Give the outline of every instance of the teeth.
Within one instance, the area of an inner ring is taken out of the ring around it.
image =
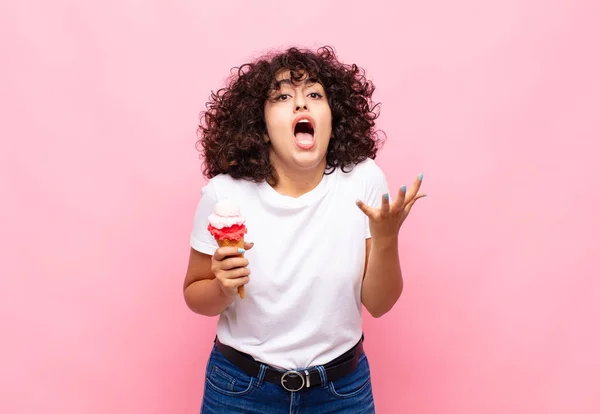
[[[309,120],[305,119],[303,119],[298,122],[299,123],[309,123]]]

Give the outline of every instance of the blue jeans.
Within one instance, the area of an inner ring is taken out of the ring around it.
[[[337,413],[368,414],[375,413],[368,360],[365,354],[361,356],[357,368],[351,373],[333,382],[326,379],[325,369],[321,366],[314,367],[319,371],[322,384],[296,392],[288,392],[279,384],[263,381],[266,366],[262,364],[259,374],[255,377],[251,377],[227,360],[214,345],[207,364],[201,414],[226,414],[230,413],[251,414],[276,414],[280,413],[301,414],[307,413],[314,414]]]

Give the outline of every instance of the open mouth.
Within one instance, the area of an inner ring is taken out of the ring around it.
[[[308,117],[301,117],[295,121],[293,129],[294,134],[296,143],[299,147],[305,149],[309,149],[313,147],[315,143],[314,136],[315,131],[313,121]]]

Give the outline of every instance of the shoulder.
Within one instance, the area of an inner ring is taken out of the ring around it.
[[[201,190],[203,196],[208,196],[216,200],[219,200],[225,198],[229,198],[235,195],[240,195],[252,190],[256,187],[257,183],[242,179],[236,179],[226,174],[220,174],[208,180]]]
[[[352,166],[350,172],[348,168],[343,171],[340,170],[341,176],[349,180],[356,182],[361,182],[367,184],[384,180],[385,182],[385,174],[382,168],[371,158],[367,158],[367,159]]]
[[[341,179],[344,183],[343,188],[349,191],[360,190],[358,197],[370,205],[375,206],[379,203],[384,193],[389,193],[388,183],[383,169],[372,159],[369,158],[357,164],[350,172],[340,174]]]
[[[204,187],[208,191],[227,191],[240,188],[243,188],[253,184],[253,183],[246,180],[240,179],[236,179],[227,174],[220,174],[210,179],[209,179]]]
[[[360,163],[356,165],[356,169],[365,176],[376,176],[385,175],[382,169],[376,162],[376,161],[368,157],[367,159]]]

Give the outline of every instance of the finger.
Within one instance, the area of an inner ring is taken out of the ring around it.
[[[401,211],[404,206],[404,203],[406,195],[406,186],[402,186],[399,190],[398,192],[398,196],[392,207],[392,212],[397,212]]]
[[[427,196],[426,194],[419,194],[413,198],[410,202],[408,202],[404,209],[407,214],[409,213],[412,208],[412,207],[416,201]]]
[[[220,268],[224,270],[228,270],[238,268],[244,267],[248,266],[249,262],[246,258],[238,257],[229,257],[219,262],[221,263],[220,264]]]
[[[381,211],[384,212],[389,212],[390,208],[389,194],[387,193],[382,196]]]
[[[244,248],[246,251],[251,249],[254,246],[254,242],[245,242],[244,247]]]
[[[224,284],[227,284],[229,280],[239,279],[240,278],[249,276],[251,273],[250,269],[246,267],[239,267],[234,269],[228,270],[222,270],[216,273],[217,278]]]
[[[405,203],[411,202],[415,197],[418,193],[422,182],[423,177],[422,173],[417,176],[417,177],[413,183],[413,185],[410,190],[407,194],[406,196]]]
[[[249,283],[250,279],[248,276],[239,276],[241,277],[231,278],[227,279],[222,282],[223,286],[230,289],[237,289],[237,288],[246,284]]]
[[[247,277],[251,274],[251,270],[249,268],[245,267],[239,267],[226,272],[224,275],[226,279],[238,279],[243,277]]]
[[[374,209],[367,205],[363,202],[361,200],[357,200],[356,203],[356,204],[363,213],[369,217],[372,217],[374,214]]]
[[[229,247],[219,247],[215,252],[213,255],[214,259],[218,261],[221,261],[228,257],[235,256],[245,253],[245,251],[246,250],[235,247],[227,246]]]

